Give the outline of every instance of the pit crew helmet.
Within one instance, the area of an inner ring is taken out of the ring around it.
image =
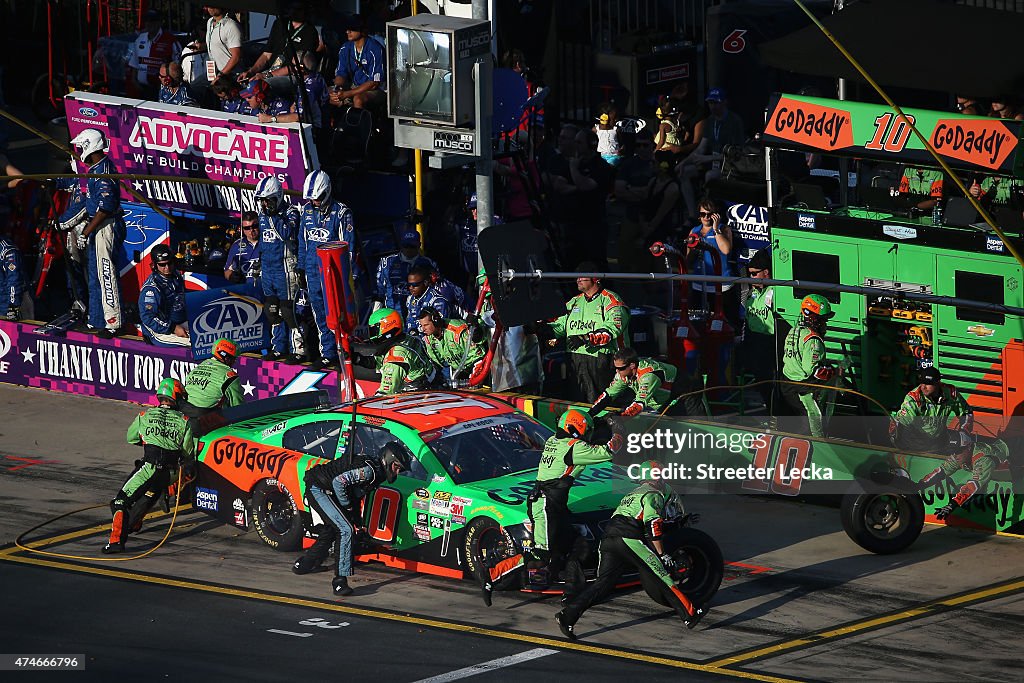
[[[109,142],[103,132],[92,128],[88,128],[79,133],[70,143],[80,149],[80,157],[84,161],[92,154],[96,152],[101,152],[105,153],[109,151]]]
[[[237,346],[233,341],[223,336],[217,340],[214,345],[212,355],[222,362],[228,365],[232,365],[237,357],[238,353]]]
[[[369,332],[369,337],[368,341],[372,343],[397,338],[403,334],[403,323],[401,314],[396,310],[389,308],[381,308],[372,314],[368,322]]]
[[[388,482],[394,483],[397,473],[393,465],[398,464],[398,471],[408,471],[410,468],[410,458],[408,453],[399,441],[391,441],[382,448],[380,454],[380,458],[385,470]]]
[[[280,181],[274,176],[268,176],[259,181],[256,188],[255,195],[259,204],[263,210],[265,214],[270,215],[276,213],[283,199],[283,188]]]
[[[306,177],[303,188],[303,199],[310,201],[319,201],[321,211],[326,211],[328,206],[332,191],[332,186],[330,178],[327,173],[319,169],[313,171]]]
[[[576,408],[570,408],[558,419],[558,428],[574,438],[583,438],[593,430],[594,426],[593,420],[588,413]]]
[[[185,398],[185,392],[183,386],[177,379],[169,378],[165,378],[160,383],[156,392],[156,396],[159,402],[169,402],[172,406],[177,407],[179,401]]]
[[[810,316],[815,316],[824,320],[828,320],[834,316],[830,302],[823,296],[819,294],[810,294],[805,297],[801,303],[801,315],[805,317]]]

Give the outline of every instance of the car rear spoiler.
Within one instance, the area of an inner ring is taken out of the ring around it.
[[[331,402],[326,391],[318,390],[284,395],[245,403],[240,405],[223,409],[220,414],[220,419],[213,428],[219,428],[223,426],[282,412],[302,410],[317,410],[329,406]]]

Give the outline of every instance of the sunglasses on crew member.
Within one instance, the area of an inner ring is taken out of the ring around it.
[[[621,365],[623,366],[613,364],[613,367],[616,372],[621,372],[626,370],[629,369],[630,365]]]
[[[422,286],[426,283],[425,282],[424,280],[420,280],[416,281],[408,281],[407,284],[410,287],[417,287]]]
[[[245,224],[241,225],[242,230],[255,230],[259,227],[256,224],[244,225]]]
[[[700,211],[699,214],[700,217],[710,217],[714,214],[712,212],[702,211]]]

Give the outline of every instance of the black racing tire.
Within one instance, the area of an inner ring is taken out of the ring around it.
[[[893,493],[873,493],[847,494],[843,496],[840,511],[842,525],[849,538],[868,551],[878,554],[892,554],[900,552],[911,545],[922,532],[925,514],[923,502],[918,494]]]
[[[479,517],[472,520],[466,527],[463,539],[463,554],[466,577],[476,580],[475,574],[478,564],[478,559],[482,557],[485,550],[488,557],[508,558],[516,554],[516,546],[509,533],[496,521],[488,517]],[[494,583],[494,590],[510,590],[522,585],[523,578],[520,572],[515,572]]]
[[[682,576],[677,585],[692,601],[702,606],[707,605],[719,588],[724,577],[724,561],[722,553],[716,541],[705,532],[689,527],[682,527],[669,531],[662,540],[665,551],[673,556]],[[655,601],[664,606],[669,606],[659,579],[650,574],[642,573],[641,582],[644,588]]]
[[[300,549],[305,532],[302,516],[291,493],[283,484],[272,478],[266,478],[257,483],[252,492],[252,512],[255,529],[262,541],[277,551],[292,552]]]

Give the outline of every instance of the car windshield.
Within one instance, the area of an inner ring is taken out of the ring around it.
[[[465,484],[537,468],[544,443],[553,434],[550,429],[524,415],[509,414],[497,417],[474,420],[423,435],[424,440],[456,484]]]

